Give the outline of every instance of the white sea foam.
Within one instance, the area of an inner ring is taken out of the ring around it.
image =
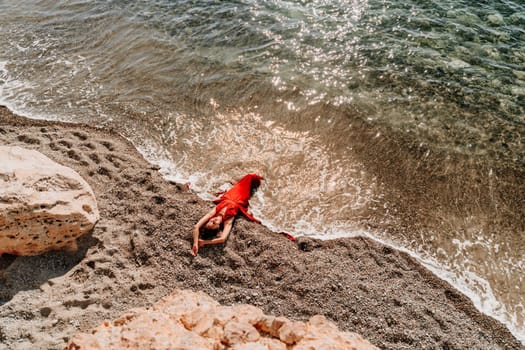
[[[28,118],[44,120],[57,120],[56,116],[53,116],[45,113],[38,109],[33,109],[29,107],[27,101],[33,100],[29,91],[34,88],[34,84],[28,81],[24,81],[13,77],[10,73],[8,68],[9,62],[5,61],[0,61],[0,104],[8,108],[9,110],[18,115],[22,115]]]

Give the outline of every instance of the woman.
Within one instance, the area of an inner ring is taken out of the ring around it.
[[[194,227],[193,234],[193,245],[191,251],[192,256],[196,256],[200,247],[206,245],[223,243],[227,238],[231,230],[235,217],[239,211],[249,219],[258,223],[261,222],[247,212],[249,204],[248,201],[252,193],[260,184],[262,176],[252,173],[246,175],[234,185],[231,189],[226,192],[219,198],[213,201],[218,205],[200,219]],[[217,237],[209,240],[203,240],[199,238],[201,228],[214,231],[219,230]]]

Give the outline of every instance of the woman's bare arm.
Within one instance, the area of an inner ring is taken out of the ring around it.
[[[193,243],[191,251],[191,253],[194,257],[198,254],[199,242],[199,231],[202,226],[211,218],[216,214],[216,209],[214,208],[210,211],[199,220],[195,225],[193,231]]]
[[[232,217],[225,221],[223,230],[220,233],[218,237],[210,240],[199,240],[198,243],[199,247],[205,245],[220,244],[225,242],[229,235],[233,226],[234,218]]]

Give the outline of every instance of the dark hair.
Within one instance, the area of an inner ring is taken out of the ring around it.
[[[201,227],[199,231],[200,234],[199,235],[201,239],[207,240],[212,239],[216,237],[220,231],[222,227],[222,222],[221,225],[218,229],[209,229],[205,227]]]

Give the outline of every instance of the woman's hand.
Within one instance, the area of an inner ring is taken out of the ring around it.
[[[191,253],[193,256],[197,256],[199,248],[207,244],[206,243],[204,240],[200,239],[198,239],[198,242],[193,244],[191,251]]]
[[[196,243],[194,243],[191,250],[191,254],[194,256],[197,256],[198,255],[198,251],[200,244],[199,245],[196,241]]]
[[[215,208],[211,209],[206,215],[201,218],[198,223],[194,226],[193,233],[193,243],[192,248],[190,252],[193,256],[197,256],[198,254],[198,250],[201,245],[199,243],[199,231],[201,227],[205,225],[208,220],[214,216],[216,212]]]

